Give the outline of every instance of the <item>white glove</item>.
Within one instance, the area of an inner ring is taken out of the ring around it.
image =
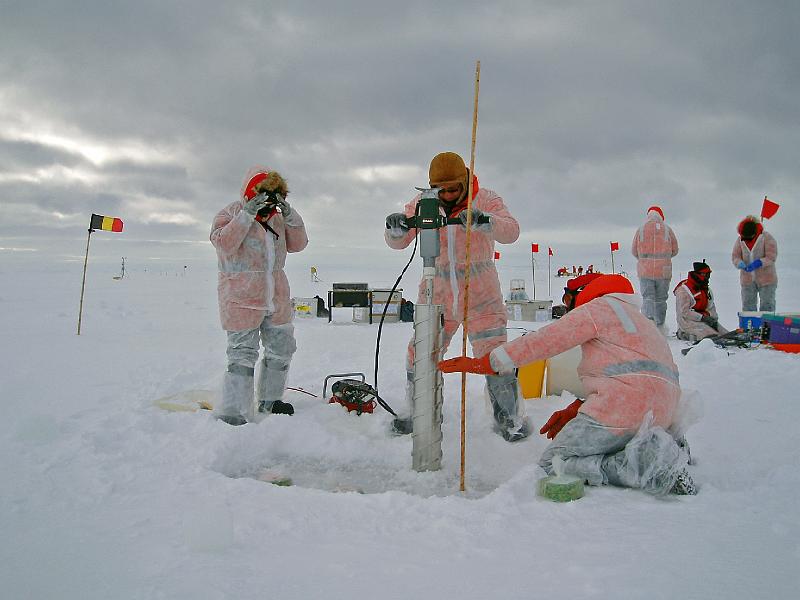
[[[256,196],[250,200],[245,203],[243,210],[245,212],[253,218],[256,216],[259,211],[267,205],[269,198],[266,194],[263,193]]]
[[[280,210],[285,220],[292,214],[292,209],[288,201],[279,194],[276,194],[277,201],[276,205]]]

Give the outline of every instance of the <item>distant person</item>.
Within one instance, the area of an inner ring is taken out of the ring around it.
[[[688,455],[675,439],[682,438],[677,419],[681,391],[678,371],[667,342],[651,321],[645,318],[639,310],[640,299],[627,279],[619,275],[591,274],[569,281],[563,298],[569,312],[558,321],[498,347],[478,358],[460,357],[439,362],[442,372],[508,373],[521,366],[557,355],[577,346],[581,346],[582,358],[577,370],[587,396],[555,412],[539,431],[552,440],[538,463],[549,475],[554,473],[554,458],[561,458],[563,474],[577,476],[592,485],[608,484],[641,489],[654,494],[696,494],[696,488],[686,468]]]
[[[740,276],[742,311],[756,311],[773,312],[777,309],[775,299],[778,280],[775,264],[778,254],[777,242],[773,236],[765,230],[757,217],[751,215],[742,220],[737,227],[739,235],[732,250],[732,263],[741,271]]]
[[[677,322],[678,326],[677,337],[682,340],[697,341],[725,334],[729,331],[720,325],[718,316],[710,286],[711,268],[705,261],[693,263],[693,270],[689,272],[687,277],[676,286],[673,292],[675,297]]]
[[[465,296],[466,233],[468,182],[472,176],[473,188],[470,250],[469,311],[467,325],[469,341],[476,352],[487,352],[507,341],[507,315],[494,259],[494,243],[511,244],[519,238],[519,225],[497,193],[478,186],[477,176],[469,172],[462,158],[454,152],[443,152],[432,158],[429,168],[429,185],[438,189],[441,212],[449,218],[460,218],[460,224],[441,227],[438,231],[442,250],[435,263],[436,268],[433,303],[443,305],[444,319],[442,354],[446,351],[453,336],[463,323]],[[491,374],[486,380],[497,432],[506,440],[512,442],[529,436],[529,423],[521,414],[516,375],[512,372],[501,375]],[[408,228],[405,218],[413,216],[421,196],[417,194],[405,207],[403,212],[390,214],[386,219],[385,241],[393,249],[405,249],[415,238],[417,230]],[[413,339],[408,347],[406,362],[407,379],[405,407],[399,410],[392,429],[399,434],[411,433],[414,391],[413,371],[414,348]],[[420,285],[418,303],[425,303],[425,282]],[[479,223],[478,219],[484,216],[489,217],[489,223]]]
[[[666,324],[667,299],[672,273],[672,258],[678,254],[679,249],[677,239],[671,228],[665,224],[664,214],[660,206],[651,206],[647,211],[646,221],[637,231],[632,242],[632,255],[638,259],[637,270],[640,281],[640,288],[642,299],[642,312],[649,319],[653,321],[662,333],[667,334]]]
[[[292,320],[293,314],[288,281],[284,269],[287,252],[299,252],[306,247],[308,240],[302,218],[286,199],[289,191],[286,183],[279,173],[265,169],[252,169],[245,180],[240,199],[229,204],[214,217],[210,239],[217,251],[219,272],[218,286],[221,323],[227,334],[227,369],[224,375],[221,404],[214,410],[218,418],[232,425],[242,425],[254,417],[254,385],[255,365],[259,358],[259,342],[265,348],[255,388],[258,411],[263,413],[294,414],[293,405],[282,400],[291,359],[296,349]]]

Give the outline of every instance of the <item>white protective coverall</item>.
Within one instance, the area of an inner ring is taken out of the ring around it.
[[[631,252],[637,259],[637,273],[640,280],[640,290],[642,297],[642,312],[649,319],[655,322],[659,328],[665,324],[669,286],[672,276],[672,259],[679,251],[677,239],[671,228],[665,224],[664,219],[659,210],[648,210],[646,222],[637,230],[632,242]]]
[[[253,168],[248,172],[240,199],[228,204],[214,218],[210,236],[218,257],[218,288],[220,319],[228,337],[227,357],[228,367],[224,377],[222,402],[215,412],[221,415],[238,416],[250,420],[254,412],[253,394],[255,365],[259,355],[259,338],[264,347],[264,357],[259,374],[256,400],[266,402],[266,408],[283,396],[289,365],[296,346],[292,322],[293,316],[288,280],[284,271],[287,252],[299,252],[306,247],[308,240],[303,220],[294,207],[286,219],[278,211],[266,221],[273,231],[269,231],[242,208],[248,200],[246,187],[256,173],[269,171],[262,168]]]
[[[593,485],[609,484],[638,488],[657,494],[668,493],[688,459],[674,439],[683,433],[677,430],[676,416],[681,394],[678,371],[666,341],[653,323],[640,313],[640,296],[628,293],[610,293],[592,299],[572,310],[559,320],[493,350],[490,356],[492,366],[501,372],[554,356],[580,344],[583,354],[577,372],[586,391],[586,397],[576,416],[564,426],[544,452],[539,463],[546,472],[553,473],[553,459],[557,456],[563,460],[563,473],[581,477]],[[590,283],[582,293],[590,291]]]
[[[701,320],[704,314],[695,309],[699,303],[705,304],[705,314],[718,321],[718,315],[715,305],[713,294],[710,289],[693,291],[690,280],[682,280],[673,291],[675,297],[677,326],[678,324],[677,338],[690,341],[696,341],[711,337],[728,333],[728,330],[717,323],[717,330]]]
[[[475,194],[471,206],[491,217],[491,225],[488,231],[473,227],[470,244],[470,283],[469,288],[468,337],[475,353],[483,355],[507,341],[507,317],[498,276],[494,263],[494,243],[511,244],[519,237],[519,224],[507,209],[502,198],[495,192],[478,186],[475,177]],[[466,252],[466,228],[460,224],[443,227],[439,230],[441,252],[436,261],[436,272],[434,282],[434,303],[443,305],[444,316],[443,355],[463,320]],[[487,376],[486,381],[497,430],[506,437],[510,432],[519,432],[527,426],[519,404],[516,376],[511,374],[496,376]],[[408,347],[406,366],[407,373],[406,406],[397,413],[402,417],[408,417],[412,412],[414,347],[412,339]],[[404,249],[415,239],[416,229],[411,229],[401,237],[392,237],[387,229],[385,236],[386,243],[393,249]],[[407,217],[413,216],[420,197],[419,193],[403,209]],[[418,302],[424,302],[425,287],[423,281],[419,288]],[[457,217],[459,212],[455,211],[450,217]]]
[[[742,311],[755,311],[774,312],[776,308],[776,292],[778,281],[777,272],[775,264],[778,256],[778,247],[777,242],[771,234],[765,230],[760,222],[756,222],[756,237],[751,246],[739,237],[734,244],[731,258],[733,265],[739,268],[741,263],[748,265],[757,260],[761,260],[762,266],[750,272],[740,269],[740,280],[742,304]],[[747,217],[739,223],[737,230],[741,236],[743,225],[748,221],[757,221],[756,217]]]

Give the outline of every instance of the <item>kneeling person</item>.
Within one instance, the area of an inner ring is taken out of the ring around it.
[[[461,357],[439,362],[444,372],[502,373],[535,361],[545,359],[580,345],[583,357],[577,371],[587,394],[585,400],[576,400],[566,408],[555,413],[539,432],[554,440],[544,452],[538,464],[549,474],[553,474],[553,460],[557,456],[563,460],[563,473],[580,477],[593,485],[608,484],[641,489],[654,494],[674,493],[692,494],[697,492],[685,466],[689,458],[673,437],[674,421],[681,394],[678,372],[667,343],[655,325],[640,312],[641,300],[628,280],[619,275],[584,275],[583,284],[567,286],[564,303],[570,311],[557,322],[498,347],[480,358]]]

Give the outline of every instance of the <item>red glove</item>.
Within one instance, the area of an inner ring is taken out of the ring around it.
[[[441,371],[446,373],[459,372],[467,372],[488,375],[497,375],[490,363],[489,354],[487,354],[480,358],[462,357],[457,357],[439,362],[438,366]]]
[[[540,434],[546,434],[547,439],[553,439],[569,421],[573,419],[577,414],[582,404],[581,400],[577,399],[564,409],[554,412],[546,423],[540,430]]]

